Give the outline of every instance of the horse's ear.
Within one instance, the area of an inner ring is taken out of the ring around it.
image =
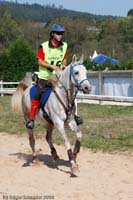
[[[84,62],[84,54],[82,54],[81,58],[80,56],[80,61],[83,62]]]
[[[77,61],[77,57],[75,53],[72,58],[72,63],[75,63]]]

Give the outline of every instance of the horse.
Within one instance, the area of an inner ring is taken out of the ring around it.
[[[78,154],[80,150],[80,146],[82,135],[82,133],[74,118],[75,114],[75,99],[78,91],[82,91],[84,93],[89,94],[91,90],[91,86],[87,77],[87,72],[86,68],[83,64],[83,58],[81,57],[78,62],[74,56],[72,62],[63,70],[55,75],[58,80],[56,84],[53,88],[47,101],[43,108],[44,109],[38,109],[36,115],[45,123],[46,127],[46,141],[48,142],[51,152],[51,154],[54,160],[58,160],[59,157],[55,148],[52,141],[52,132],[54,128],[57,128],[61,135],[64,140],[65,145],[67,152],[70,165],[71,173],[73,174],[79,171],[78,166],[76,159]],[[31,81],[26,82],[25,80],[19,83],[16,91],[12,97],[12,111],[20,110],[20,106],[22,108],[24,119],[28,120],[29,116],[29,112],[31,103],[30,95],[30,91],[33,86]],[[75,145],[73,151],[67,135],[65,131],[65,126],[68,125],[72,131],[76,133],[76,140]],[[32,150],[32,155],[34,160],[36,158],[35,143],[35,139],[33,129],[27,129],[29,137],[29,143]],[[45,116],[43,111],[45,111]]]

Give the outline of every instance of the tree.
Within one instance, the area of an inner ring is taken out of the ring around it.
[[[28,44],[27,42],[26,42],[22,39],[18,39],[11,45],[10,45],[9,49],[5,51],[0,54],[0,67],[1,71],[0,75],[0,79],[2,79],[5,81],[18,81],[22,79],[25,76],[26,72],[33,72],[37,70],[37,63],[34,52]]]
[[[9,42],[15,41],[18,36],[21,35],[20,27],[19,26],[16,21],[12,18],[11,14],[7,12],[3,12],[3,13],[0,18],[0,34],[1,46],[0,46],[1,48],[6,47],[11,43]]]
[[[133,9],[130,9],[127,14],[128,17],[133,16]]]

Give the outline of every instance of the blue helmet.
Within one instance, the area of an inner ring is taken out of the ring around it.
[[[64,32],[65,30],[64,26],[62,24],[58,23],[54,24],[53,24],[50,29],[50,33],[53,32],[59,31],[60,32]]]

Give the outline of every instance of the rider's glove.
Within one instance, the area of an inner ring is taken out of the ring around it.
[[[51,72],[53,72],[53,67],[54,66],[50,65],[46,68]]]

